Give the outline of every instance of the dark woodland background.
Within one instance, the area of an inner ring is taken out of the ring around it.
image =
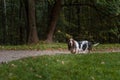
[[[0,0],[0,44],[3,45],[11,45],[26,44],[39,43],[39,41],[44,41],[49,43],[54,42],[66,42],[67,38],[72,37],[77,40],[85,40],[94,41],[102,43],[120,43],[120,0]]]

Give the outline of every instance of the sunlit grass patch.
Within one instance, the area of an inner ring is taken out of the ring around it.
[[[120,44],[99,44],[98,46],[94,47],[93,48],[93,49],[98,50],[114,50],[118,49],[116,50],[120,49]]]
[[[57,49],[58,50],[67,49],[67,44],[65,43],[53,43],[49,44],[45,43],[39,43],[39,44],[25,45],[13,45],[15,46],[11,45],[7,45],[5,46],[1,45],[0,48],[0,50],[56,50]],[[93,50],[105,50],[116,49],[120,49],[120,44],[99,44],[98,46],[94,47],[93,46]]]
[[[120,78],[120,68],[119,70],[120,64],[120,53],[104,53],[100,54],[81,54],[75,55],[71,54],[63,55],[42,56],[36,57],[32,57],[15,61],[10,62],[6,64],[1,64],[0,67],[0,80],[119,80]]]
[[[25,45],[12,45],[0,46],[0,50],[49,50],[62,49],[66,49],[67,48],[67,44],[63,43],[53,43],[49,44],[45,43],[39,43],[39,44]]]

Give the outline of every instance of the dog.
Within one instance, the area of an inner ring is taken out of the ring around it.
[[[96,46],[100,43],[92,44],[92,42],[85,40],[81,41],[77,41],[71,38],[68,40],[68,50],[72,53],[74,54],[79,53],[90,53],[91,49],[92,51],[92,46]]]

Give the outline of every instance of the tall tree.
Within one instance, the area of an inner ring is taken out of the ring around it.
[[[24,17],[26,14],[25,14],[25,8],[24,5],[25,4],[23,0],[19,0],[19,21],[20,21],[19,23],[21,24],[19,25],[19,42],[21,44],[26,42],[26,34],[25,34],[25,30],[27,32],[25,28],[25,25],[24,26],[22,20],[23,18],[26,18]],[[24,22],[25,23],[26,21]],[[25,15],[23,16],[23,15]]]
[[[6,0],[3,0],[3,23],[2,21],[3,25],[3,43],[6,43],[7,29],[7,21],[6,10],[7,12],[6,7]]]
[[[53,36],[55,29],[57,21],[58,20],[61,9],[62,0],[56,0],[54,5],[52,9],[50,17],[51,17],[50,20],[50,24],[49,25],[47,37],[46,42],[50,43],[53,42]]]
[[[36,23],[35,12],[35,0],[28,0],[28,23],[29,29],[28,42],[28,43],[32,44],[30,43],[37,43],[39,40],[37,33]]]

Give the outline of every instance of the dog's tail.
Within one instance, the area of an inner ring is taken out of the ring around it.
[[[101,43],[97,43],[93,44],[93,46],[96,46],[100,44]]]

